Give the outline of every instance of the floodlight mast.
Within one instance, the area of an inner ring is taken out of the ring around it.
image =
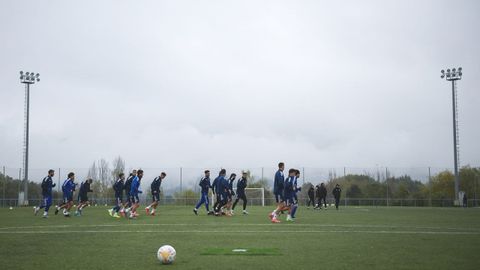
[[[455,197],[456,203],[459,203],[459,180],[460,182],[459,175],[458,167],[459,161],[459,146],[458,123],[458,115],[457,96],[456,81],[461,80],[462,76],[462,67],[457,68],[459,69],[454,68],[451,70],[447,68],[447,71],[441,70],[441,79],[445,78],[447,81],[451,81],[452,85],[452,98],[453,120],[453,131],[454,153],[454,164],[455,186]]]
[[[23,170],[24,176],[23,174],[24,186],[24,204],[28,206],[28,173],[29,151],[29,115],[30,93],[30,85],[40,81],[40,73],[28,72],[24,73],[23,71],[20,71],[20,82],[25,85],[25,120],[24,124],[25,130],[24,137],[23,166]]]

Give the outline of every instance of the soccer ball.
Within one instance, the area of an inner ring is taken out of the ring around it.
[[[157,252],[157,257],[159,261],[163,264],[169,264],[173,263],[175,259],[176,253],[175,249],[172,246],[168,245],[164,245],[160,247]]]

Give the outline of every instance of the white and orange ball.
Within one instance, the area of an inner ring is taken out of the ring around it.
[[[176,253],[175,249],[172,246],[168,245],[164,245],[160,247],[157,252],[157,257],[159,261],[163,264],[171,264],[173,263],[175,259]]]

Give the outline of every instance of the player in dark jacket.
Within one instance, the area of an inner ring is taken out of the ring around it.
[[[151,215],[154,216],[155,214],[156,209],[158,205],[160,197],[160,188],[163,180],[166,176],[166,172],[162,172],[161,174],[152,181],[151,186],[152,199],[153,201],[150,205],[145,208],[147,215]]]
[[[313,185],[310,185],[310,187],[307,192],[308,198],[307,204],[307,208],[311,207],[310,206],[310,203],[314,208],[315,204],[314,197],[315,190]]]
[[[132,205],[132,202],[130,198],[130,193],[132,181],[137,174],[137,170],[133,170],[130,174],[125,181],[124,187],[126,198],[126,203],[125,208],[122,212],[121,210],[121,214],[126,216],[125,213],[129,211]]]
[[[337,210],[338,210],[340,199],[341,193],[341,189],[339,184],[336,184],[335,188],[333,189],[332,193],[335,199],[335,206]]]
[[[88,179],[86,180],[80,184],[80,187],[78,195],[78,203],[77,209],[75,213],[75,216],[81,216],[83,208],[87,207],[89,204],[88,193],[93,191],[91,188],[91,184],[93,181],[92,179]]]
[[[205,169],[204,174],[205,176],[201,179],[199,185],[201,188],[201,197],[199,201],[197,203],[193,211],[195,215],[198,215],[198,210],[202,204],[205,204],[205,207],[207,211],[207,214],[210,215],[214,212],[209,210],[209,200],[208,196],[209,190],[212,186],[210,182],[210,171]]]
[[[54,175],[54,170],[50,169],[47,176],[42,180],[42,184],[41,184],[43,200],[40,206],[35,207],[34,213],[37,215],[40,209],[44,208],[45,210],[44,211],[43,218],[47,218],[49,209],[52,204],[52,188],[56,186],[53,182],[52,178]]]
[[[247,203],[247,199],[245,191],[245,189],[247,186],[247,172],[243,171],[245,172],[242,172],[242,176],[237,182],[237,191],[236,193],[237,197],[234,203],[233,202],[232,211],[233,211],[236,205],[239,202],[240,198],[243,202],[243,214],[248,214],[248,212],[246,210]]]
[[[321,183],[320,188],[319,186],[319,191],[318,206],[321,210],[322,202],[323,201],[324,206],[325,210],[327,209],[326,198],[328,193],[326,187],[324,183]]]
[[[123,206],[123,200],[124,180],[125,178],[124,173],[119,173],[118,178],[115,182],[113,186],[114,191],[115,195],[115,204],[116,204],[113,208],[108,210],[108,211],[111,217],[120,218],[120,215],[118,213],[122,210],[123,215],[124,215]]]

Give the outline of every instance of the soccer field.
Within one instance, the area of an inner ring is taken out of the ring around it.
[[[106,207],[93,207],[85,209],[82,217],[67,218],[51,215],[48,220],[34,215],[31,208],[0,209],[0,264],[2,269],[478,269],[480,265],[480,209],[440,208],[386,208],[350,207],[336,211],[332,208],[320,211],[299,209],[295,223],[271,224],[267,216],[271,207],[252,207],[248,216],[238,214],[232,217],[218,217],[203,215],[195,216],[190,207],[160,207],[158,215],[153,217],[142,215],[136,220],[115,219],[107,215]],[[156,258],[156,250],[163,244],[171,244],[178,251],[174,265],[161,265]],[[247,249],[246,253],[234,254],[232,249]]]

